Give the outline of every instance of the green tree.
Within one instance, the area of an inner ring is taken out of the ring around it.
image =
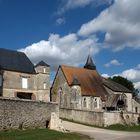
[[[139,92],[138,89],[135,89],[134,86],[133,82],[123,77],[119,76],[114,76],[115,77],[111,78],[112,77],[108,78],[124,86],[130,90],[132,91],[133,95],[133,97],[137,96]]]

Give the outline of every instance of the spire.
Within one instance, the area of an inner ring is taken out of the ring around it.
[[[86,62],[86,63],[84,67],[85,68],[93,70],[96,70],[96,67],[92,60],[91,56],[89,54]]]

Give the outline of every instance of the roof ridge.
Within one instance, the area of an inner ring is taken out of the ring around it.
[[[84,71],[92,71],[90,72],[95,71],[97,70],[86,69],[81,67],[77,67],[65,65],[61,65],[59,66],[63,68],[64,67],[70,68],[79,69],[80,69]]]

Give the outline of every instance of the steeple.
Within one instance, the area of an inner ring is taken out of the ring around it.
[[[84,68],[94,70],[96,70],[96,68],[95,64],[94,64],[92,59],[90,55],[89,54],[85,65]]]

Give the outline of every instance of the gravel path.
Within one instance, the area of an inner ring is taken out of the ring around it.
[[[140,132],[129,132],[119,131],[115,131],[103,129],[92,127],[87,126],[79,124],[66,121],[62,121],[63,126],[68,130],[70,130],[72,132],[77,132],[83,134],[89,135],[91,137],[96,139],[94,140],[140,140]]]

